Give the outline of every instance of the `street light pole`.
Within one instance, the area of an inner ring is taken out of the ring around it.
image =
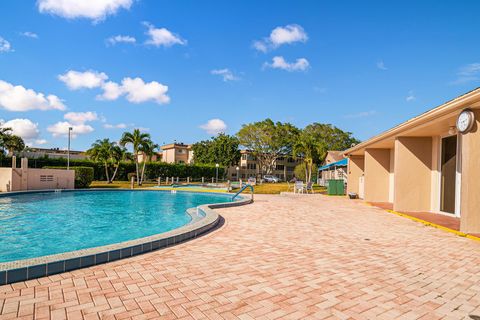
[[[238,165],[236,168],[237,177],[237,181],[239,181],[240,177],[239,176],[239,171],[240,169]]]
[[[219,164],[218,163],[214,166],[216,166],[216,183],[218,183],[218,172]]]
[[[70,152],[71,136],[71,132],[73,129],[74,128],[70,127],[68,129],[68,140],[67,157],[67,170],[69,170],[70,164]]]

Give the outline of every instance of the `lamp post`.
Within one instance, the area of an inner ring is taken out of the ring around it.
[[[219,164],[218,163],[215,165],[216,169],[216,183],[218,183],[218,172]]]
[[[70,127],[68,129],[68,140],[67,157],[67,170],[69,170],[70,162],[70,152],[71,136],[71,132],[73,129],[74,128]]]
[[[239,170],[240,170],[239,166],[236,166],[237,181],[239,181],[240,177],[239,176]]]

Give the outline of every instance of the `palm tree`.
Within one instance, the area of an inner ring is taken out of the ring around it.
[[[312,174],[312,170],[314,162],[319,160],[323,156],[325,152],[325,148],[322,144],[317,141],[310,135],[304,132],[302,132],[299,136],[297,141],[294,146],[293,149],[294,156],[298,158],[302,158],[305,166],[305,173],[306,181],[311,183]]]
[[[119,142],[121,146],[125,146],[131,144],[133,148],[133,151],[136,168],[136,172],[137,184],[140,185],[139,165],[138,160],[138,156],[141,148],[147,143],[151,140],[150,134],[146,133],[141,133],[139,129],[134,129],[134,131],[130,133],[131,132],[124,132]]]
[[[14,155],[15,152],[19,152],[24,150],[25,149],[25,145],[24,140],[20,137],[15,135],[9,134],[5,134],[2,139],[3,141],[3,145],[6,150],[8,150],[9,154]]]
[[[131,159],[131,155],[127,150],[126,148],[118,145],[116,145],[112,148],[110,157],[114,164],[115,169],[111,179],[111,182],[113,182],[117,173],[118,169],[120,165],[121,161],[123,161]]]
[[[115,143],[110,141],[109,139],[105,139],[101,140],[100,139],[94,142],[89,150],[87,150],[87,154],[92,160],[103,163],[105,167],[106,179],[108,183],[111,183],[109,176],[109,172],[108,168],[109,166],[109,162],[111,158],[112,150],[115,147]]]
[[[11,134],[11,128],[5,128],[1,127],[0,130],[0,151],[2,151],[0,155],[1,156],[2,156],[6,147],[5,143],[8,138]]]
[[[147,161],[151,161],[152,156],[155,154],[155,150],[159,148],[160,147],[156,144],[152,142],[154,141],[149,140],[149,141],[142,145],[139,151],[143,153],[144,157],[143,158],[143,165],[141,175],[140,184],[138,185],[142,185],[144,179],[144,175],[146,163]]]

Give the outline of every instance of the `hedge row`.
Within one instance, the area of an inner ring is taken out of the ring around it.
[[[200,179],[202,177],[209,179],[216,176],[216,169],[214,165],[199,165],[177,164],[172,164],[161,162],[151,162],[146,165],[145,173],[146,179],[155,179],[159,177],[172,177]],[[84,160],[70,159],[70,167],[92,167],[94,170],[94,180],[106,180],[105,175],[105,170],[103,164],[94,162],[90,160]],[[64,167],[67,163],[67,159],[63,158],[40,158],[36,159],[29,159],[29,168]],[[115,180],[127,181],[127,175],[136,171],[134,162],[122,162],[118,170]],[[0,167],[11,167],[11,158],[6,157],[0,160]],[[219,177],[223,176],[224,168],[218,168]],[[20,166],[20,159],[17,157],[17,166]],[[115,170],[111,165],[110,174]],[[142,168],[140,163],[140,170]]]

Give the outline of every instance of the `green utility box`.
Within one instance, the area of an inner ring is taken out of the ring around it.
[[[327,191],[328,195],[344,195],[345,193],[345,186],[344,181],[343,179],[340,179],[336,180],[328,180],[328,182]]]

